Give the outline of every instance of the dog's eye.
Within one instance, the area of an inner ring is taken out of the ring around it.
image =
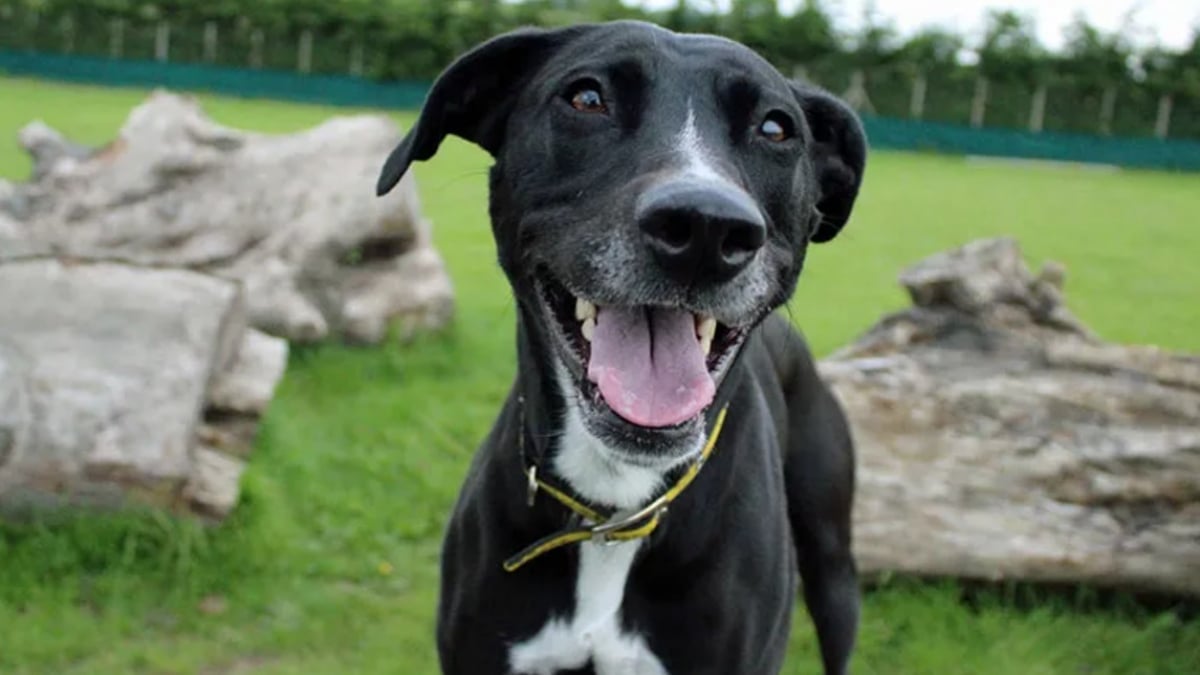
[[[790,139],[794,134],[794,127],[791,118],[784,113],[777,111],[769,113],[759,127],[758,131],[761,136],[773,142],[781,142]]]
[[[591,80],[583,80],[572,86],[568,93],[567,98],[573,108],[581,112],[594,113],[607,113],[607,106],[599,90],[599,85]]]

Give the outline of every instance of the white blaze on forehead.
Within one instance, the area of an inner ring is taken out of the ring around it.
[[[677,145],[685,163],[684,171],[697,178],[726,182],[724,176],[716,170],[711,156],[704,144],[696,125],[695,112],[691,101],[689,98],[686,118],[683,126],[677,137]]]

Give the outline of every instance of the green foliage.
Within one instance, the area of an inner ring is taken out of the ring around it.
[[[1037,84],[1047,77],[1048,64],[1047,55],[1037,41],[1035,25],[1031,17],[1009,10],[993,10],[988,13],[983,41],[979,49],[980,73],[991,80],[999,82],[1014,81],[1029,85]]]
[[[9,675],[146,675],[166,673],[251,673],[270,675],[436,673],[433,633],[440,535],[471,454],[489,426],[513,378],[513,303],[496,261],[486,216],[487,155],[461,141],[450,138],[432,161],[415,166],[424,209],[456,286],[458,314],[446,335],[370,349],[329,346],[294,350],[244,479],[242,500],[230,521],[209,530],[146,513],[0,526],[0,672]],[[980,236],[1010,235],[1018,238],[1033,264],[1052,258],[1068,264],[1067,296],[1073,309],[1106,339],[1200,350],[1200,267],[1194,264],[1200,229],[1192,227],[1200,202],[1194,176],[973,164],[954,158],[875,152],[854,221],[836,241],[813,249],[789,312],[820,354],[828,354],[907,301],[894,279],[898,269],[926,255]],[[1200,659],[1200,620],[1135,604],[1099,602],[1089,588],[1065,596],[1019,585],[969,593],[956,584],[890,580],[867,594],[855,673],[888,675],[1193,674]],[[38,117],[82,142],[104,143],[145,93],[0,78],[0,130]],[[297,131],[345,110],[203,96],[204,109],[224,124],[270,132]],[[790,675],[819,673],[813,629],[798,611],[786,671]],[[0,177],[19,179],[29,174],[28,158],[11,142],[0,141]]]
[[[902,45],[897,56],[899,61],[909,65],[913,74],[922,73],[929,75],[944,75],[954,72],[959,66],[958,56],[966,44],[963,37],[947,30],[935,27],[921,29]]]
[[[888,18],[880,14],[874,4],[869,2],[864,6],[861,30],[854,36],[853,43],[852,61],[857,67],[866,69],[877,68],[894,63],[898,57],[905,53],[900,47],[900,39],[894,23]]]
[[[843,48],[831,18],[825,11],[818,0],[806,0],[792,15],[778,19],[784,38],[773,46],[776,54],[776,60],[783,64],[799,65],[840,58]]]
[[[1069,40],[1062,53],[1053,54],[1038,42],[1032,17],[1009,10],[988,12],[984,34],[977,44],[940,29],[928,29],[902,39],[891,21],[868,3],[860,29],[852,35],[837,31],[826,0],[804,0],[788,14],[776,0],[733,0],[721,14],[722,3],[679,0],[667,8],[653,11],[617,0],[255,0],[0,0],[0,47],[140,59],[153,59],[157,26],[163,21],[171,27],[170,60],[297,70],[300,38],[307,32],[313,36],[312,72],[362,75],[376,79],[433,79],[457,54],[495,34],[524,25],[558,26],[596,20],[641,19],[682,31],[718,33],[750,45],[788,74],[802,73],[835,92],[845,92],[855,70],[864,69],[875,114],[906,118],[915,79],[924,75],[928,93],[925,120],[967,123],[975,78],[981,75],[993,82],[987,121],[990,126],[1026,127],[1034,88],[1047,84],[1050,94],[1045,120],[1046,130],[1095,133],[1102,128],[1100,109],[1105,89],[1117,91],[1112,133],[1148,136],[1153,130],[1160,95],[1174,96],[1173,137],[1200,138],[1200,51],[1195,41],[1190,50],[1174,52],[1155,45],[1139,53],[1129,42],[1124,29],[1106,33],[1079,17],[1069,26]],[[218,49],[205,49],[205,30],[216,30]],[[962,57],[972,51],[978,63],[970,66]],[[114,44],[114,32],[120,31],[120,45]]]
[[[1119,83],[1130,78],[1129,64],[1134,54],[1134,49],[1125,35],[1118,33],[1107,34],[1089,23],[1080,15],[1067,27],[1067,40],[1062,59],[1061,74],[1092,87],[1101,88]]]

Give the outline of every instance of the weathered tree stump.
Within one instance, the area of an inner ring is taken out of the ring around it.
[[[894,572],[991,580],[1014,579],[1049,582],[1079,582],[1144,591],[1200,595],[1200,357],[1148,347],[1105,344],[1084,327],[1063,305],[1061,266],[1050,264],[1037,278],[1029,272],[1014,241],[983,240],[920,262],[900,276],[915,306],[883,319],[857,342],[822,362],[821,369],[847,410],[858,446],[859,482],[855,512],[855,549],[861,568],[868,573]]]
[[[236,505],[242,468],[261,417],[286,366],[287,342],[248,328],[244,298],[238,283],[185,270],[147,269],[123,264],[32,258],[0,262],[0,402],[0,508],[6,511],[82,506],[106,509],[141,505],[219,520]]]
[[[39,122],[25,127],[19,137],[35,161],[33,181],[22,184],[0,184],[0,257],[15,250],[84,259],[122,260],[146,266],[196,270],[243,282],[250,325],[274,335],[305,343],[333,336],[370,344],[381,341],[393,327],[402,335],[444,327],[454,311],[452,287],[440,256],[432,246],[429,222],[422,216],[414,180],[409,175],[387,198],[376,198],[372,190],[381,163],[400,138],[396,125],[383,115],[337,117],[303,133],[276,136],[246,133],[215,124],[191,98],[158,92],[132,111],[115,141],[96,151],[81,147]]]

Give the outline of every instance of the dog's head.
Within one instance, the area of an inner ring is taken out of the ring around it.
[[[395,185],[412,161],[430,159],[447,133],[479,144],[493,156],[490,211],[501,262],[526,317],[555,353],[558,370],[570,380],[587,429],[635,463],[653,463],[691,451],[704,426],[704,414],[750,328],[791,296],[809,243],[831,240],[848,220],[862,177],[867,146],[860,124],[848,107],[822,91],[790,81],[748,48],[720,37],[676,34],[642,22],[619,22],[551,30],[522,30],[497,37],[459,58],[436,81],[415,127],[389,157],[377,185],[381,194]]]

